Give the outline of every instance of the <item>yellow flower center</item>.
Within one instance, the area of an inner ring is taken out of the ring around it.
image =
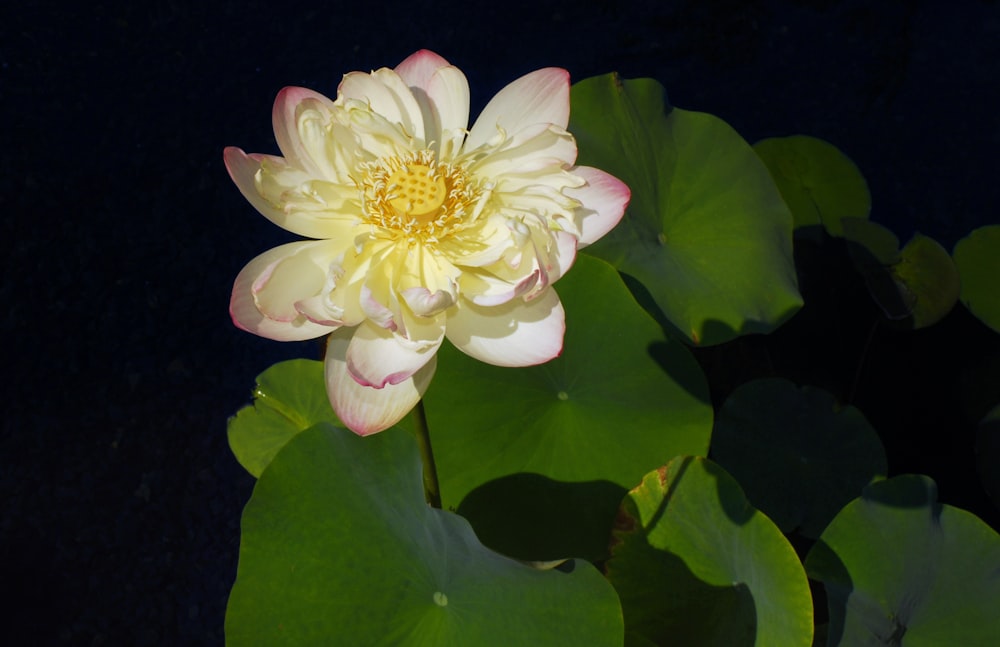
[[[401,213],[418,219],[434,212],[443,204],[447,195],[447,189],[444,178],[437,174],[432,175],[431,167],[420,164],[416,165],[402,166],[393,172],[388,179],[389,191],[395,193],[395,197],[389,198],[389,204]]]
[[[391,156],[364,163],[360,167],[362,177],[358,183],[361,195],[363,214],[367,222],[392,235],[404,237],[409,240],[433,243],[463,228],[469,218],[475,217],[477,205],[487,193],[473,182],[463,168],[438,162],[432,151],[425,150],[398,156]]]

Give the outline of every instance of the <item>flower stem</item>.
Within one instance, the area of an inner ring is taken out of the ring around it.
[[[425,409],[421,398],[414,409],[414,418],[416,430],[416,437],[419,447],[423,464],[423,480],[425,499],[430,506],[440,509],[441,503],[437,472],[431,444]]]

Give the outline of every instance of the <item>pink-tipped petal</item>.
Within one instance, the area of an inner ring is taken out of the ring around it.
[[[413,89],[413,94],[424,112],[425,124],[425,135],[428,142],[433,141],[450,154],[456,154],[465,136],[465,130],[468,125],[470,98],[468,81],[462,72],[435,53],[428,50],[420,50],[403,61],[395,70],[407,85]]]
[[[393,426],[413,408],[423,395],[430,383],[436,367],[436,357],[432,356],[428,362],[411,377],[397,384],[390,384],[380,389],[361,385],[349,374],[346,357],[354,329],[342,328],[332,334],[328,341],[325,363],[325,373],[327,392],[333,408],[342,422],[355,433],[362,436],[373,434]]]
[[[388,385],[395,385],[409,378],[433,357],[441,343],[444,335],[443,325],[440,326],[437,338],[426,341],[411,341],[381,326],[366,321],[357,327],[346,354],[347,367],[352,377],[361,385],[380,389]]]
[[[526,127],[541,123],[552,124],[563,128],[567,126],[570,112],[569,91],[569,73],[562,68],[544,68],[523,76],[509,84],[490,100],[474,124],[467,139],[465,149],[472,150],[496,136],[498,127],[511,135]]]
[[[398,65],[395,70],[408,86],[421,88],[426,90],[432,77],[441,68],[451,66],[448,61],[436,53],[426,49],[422,49],[409,56]]]
[[[230,313],[235,325],[244,330],[261,336],[280,341],[298,341],[315,338],[332,331],[335,327],[315,323],[295,311],[294,301],[289,300],[289,307],[293,315],[279,319],[266,316],[259,308],[254,286],[281,261],[292,256],[304,246],[314,243],[290,243],[270,250],[256,257],[242,269],[235,280],[230,303]]]
[[[490,307],[504,304],[534,288],[538,284],[541,272],[538,270],[534,270],[524,278],[515,283],[509,281],[501,280],[484,273],[477,276],[469,276],[465,282],[472,285],[474,281],[480,285],[487,287],[480,292],[471,294],[468,298],[476,305]]]
[[[298,87],[285,87],[278,93],[272,108],[272,121],[275,138],[282,153],[290,164],[305,171],[312,177],[322,177],[322,166],[314,160],[314,156],[304,144],[299,119],[300,111],[306,107],[313,107],[325,112],[332,111],[334,103],[327,97],[310,89]]]
[[[439,134],[442,149],[453,155],[457,154],[465,138],[468,125],[470,108],[470,92],[467,78],[458,68],[449,66],[439,69],[426,88],[427,98],[435,115],[435,132]],[[429,135],[427,139],[435,139]]]
[[[231,178],[247,201],[269,220],[279,225],[286,219],[284,213],[264,199],[257,190],[254,178],[261,167],[261,161],[265,156],[257,154],[246,154],[242,149],[232,146],[224,148],[224,163]]]
[[[406,303],[415,315],[426,317],[438,314],[453,305],[455,300],[451,292],[444,290],[437,290],[433,292],[424,287],[414,287],[402,290],[401,295]]]
[[[630,200],[631,195],[629,187],[619,179],[601,170],[585,166],[574,167],[572,172],[586,180],[587,184],[578,188],[567,189],[566,193],[582,203],[582,207],[577,210],[577,215],[580,222],[581,234],[578,247],[584,247],[598,240],[616,226],[621,219]]]
[[[528,303],[518,298],[500,306],[482,307],[461,299],[457,308],[449,311],[446,335],[457,348],[480,361],[499,366],[526,366],[544,363],[560,354],[565,330],[565,314],[557,294],[550,288]]]

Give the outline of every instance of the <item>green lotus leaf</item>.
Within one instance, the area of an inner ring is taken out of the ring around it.
[[[982,484],[996,505],[1000,508],[1000,404],[991,410],[978,425],[975,448],[977,467]]]
[[[666,108],[663,86],[651,79],[622,80],[614,74],[583,80],[573,86],[570,129],[576,137],[580,153],[578,162],[604,169],[626,182],[632,190],[632,201],[622,223],[585,251],[604,259],[642,285],[676,333],[696,344],[718,344],[741,334],[771,332],[801,306],[792,256],[792,216],[762,161],[737,133],[720,119],[707,114]]]
[[[871,199],[867,183],[855,164],[834,145],[813,137],[796,135],[764,139],[753,145],[754,149],[767,166],[792,214],[796,229],[809,225],[822,225],[831,236],[843,235],[841,219],[867,219],[870,213]]]
[[[853,265],[863,277],[870,294],[887,319],[894,321],[904,320],[912,315],[915,300],[914,296],[904,285],[900,285],[890,268],[901,262],[900,243],[895,234],[885,227],[875,222],[853,218],[846,218],[840,222],[849,255]]]
[[[643,474],[679,454],[706,454],[713,420],[705,377],[686,346],[666,339],[661,329],[636,302],[614,269],[599,259],[580,256],[571,271],[555,285],[567,313],[563,353],[546,364],[524,368],[501,368],[474,360],[447,344],[438,351],[438,372],[424,399],[444,507],[457,507],[472,523],[483,542],[517,558],[539,560],[578,556],[596,561],[605,557],[610,530],[620,498]]]
[[[711,456],[741,484],[752,504],[770,517],[784,533],[797,529],[805,537],[816,538],[841,508],[860,494],[865,486],[887,474],[886,456],[878,435],[861,413],[852,406],[839,406],[831,394],[818,388],[800,387],[785,379],[762,379],[743,384],[731,393],[718,414],[712,439]]]
[[[898,250],[898,240],[892,232],[876,223],[848,218],[841,222],[853,264],[864,277],[870,293],[887,318],[906,328],[919,329],[935,324],[952,310],[959,297],[961,283],[957,266],[941,245],[929,237],[917,233],[902,250]]]
[[[500,556],[481,545],[466,521],[455,514],[427,507],[422,496],[420,457],[413,436],[396,428],[365,438],[324,423],[296,435],[273,459],[259,479],[243,516],[239,568],[226,613],[226,641],[229,646],[426,645],[470,645],[506,647],[510,645],[622,645],[623,637],[621,610],[613,589],[590,563],[574,559],[554,569],[540,570]]]
[[[805,573],[795,552],[776,526],[750,505],[736,481],[719,466],[704,458],[677,457],[665,466],[650,473],[624,498],[616,523],[611,559],[606,563],[606,574],[620,595],[627,635],[638,635],[651,644],[734,647],[758,645],[810,646],[813,635],[812,601]]]
[[[960,298],[969,310],[985,324],[995,331],[1000,332],[1000,290],[997,285],[997,280],[1000,275],[1000,224],[978,228],[957,243],[953,251],[953,257],[961,278]]]
[[[322,362],[298,359],[278,363],[269,368],[257,377],[253,404],[244,407],[229,421],[228,436],[231,449],[242,466],[257,478],[281,448],[298,433],[321,422],[340,424],[326,394]]]
[[[938,502],[936,486],[929,477],[904,475],[869,485],[862,496],[846,506],[834,519],[808,554],[805,564],[810,577],[826,585],[830,619],[828,644],[849,646],[948,645],[986,646],[995,644],[1000,632],[1000,576],[1000,536],[973,514]]]
[[[910,327],[917,329],[935,324],[952,310],[959,297],[961,284],[958,269],[948,253],[941,245],[931,238],[917,233],[902,250],[900,261],[889,269],[902,293],[912,295],[913,306],[909,322]]]
[[[862,273],[869,264],[874,263],[880,266],[889,266],[899,262],[900,258],[900,243],[898,237],[889,229],[875,222],[858,218],[844,218],[840,224],[844,238],[849,242],[848,249],[855,264]]]

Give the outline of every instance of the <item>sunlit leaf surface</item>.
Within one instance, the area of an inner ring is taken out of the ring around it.
[[[573,86],[570,128],[579,142],[579,163],[603,168],[625,181],[632,189],[632,202],[622,223],[586,251],[606,260],[641,283],[672,326],[681,335],[696,344],[719,344],[740,334],[768,332],[790,317],[801,305],[792,258],[792,217],[766,167],[750,146],[723,121],[711,115],[666,107],[662,85],[651,79],[622,80],[614,74],[584,80]]]
[[[685,645],[736,647],[759,645],[780,645],[784,647],[809,647],[813,634],[812,602],[804,570],[792,547],[774,524],[749,504],[736,481],[717,465],[704,458],[678,457],[662,468],[646,475],[624,500],[616,523],[615,542],[606,570],[621,599],[630,644]]]

